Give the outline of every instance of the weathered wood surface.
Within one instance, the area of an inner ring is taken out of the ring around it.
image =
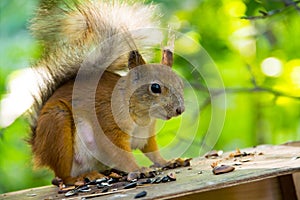
[[[226,199],[226,195],[233,199],[249,196],[257,198],[260,194],[256,191],[260,190],[270,197],[270,199],[289,199],[282,197],[283,192],[285,196],[292,195],[291,199],[295,198],[294,192],[300,197],[300,144],[294,143],[290,145],[278,145],[280,146],[264,145],[254,148],[242,149],[241,152],[253,153],[253,155],[240,158],[229,157],[230,153],[235,151],[224,153],[221,157],[208,159],[203,157],[192,159],[192,167],[187,167],[170,170],[178,172],[176,181],[164,183],[139,186],[137,188],[109,193],[102,194],[94,199],[133,199],[136,194],[142,191],[146,191],[148,195],[144,198],[151,199],[168,199],[172,198],[191,199],[198,197],[209,199],[210,198],[217,198]],[[58,189],[54,186],[43,187],[9,193],[1,194],[0,199],[22,199],[26,200],[43,199],[56,199],[67,198],[62,194],[57,194]],[[217,175],[212,174],[211,164],[215,162],[231,165],[238,164],[233,172]],[[80,196],[74,196],[68,199],[80,199],[86,194],[80,193]],[[236,198],[232,198],[236,192],[242,194],[236,194]],[[288,187],[281,188],[286,184]]]

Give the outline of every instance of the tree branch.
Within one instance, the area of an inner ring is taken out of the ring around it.
[[[219,96],[225,93],[229,93],[233,94],[238,93],[249,93],[264,92],[272,94],[276,97],[285,97],[296,100],[300,100],[300,96],[296,96],[285,93],[280,91],[265,87],[261,86],[255,86],[251,88],[228,88],[222,89],[216,88],[212,88],[208,90],[208,88],[202,86],[202,85],[195,83],[191,83],[191,85],[199,90],[203,91],[210,94],[210,96],[205,99],[205,100],[200,107],[200,109],[202,109],[209,105],[211,103],[211,99],[215,97]]]
[[[266,11],[259,10],[259,13],[262,15],[252,16],[245,16],[239,17],[242,19],[251,20],[264,19],[271,16],[275,15],[282,12],[290,7],[293,7],[300,12],[300,7],[296,4],[300,3],[300,0],[295,1],[289,0],[283,0],[285,7],[279,9],[271,10],[266,12]]]
[[[245,87],[225,88],[209,88],[202,84],[198,82],[190,82],[193,88],[204,92],[210,95],[204,100],[204,101],[200,107],[200,110],[211,104],[211,99],[219,96],[223,94],[230,93],[232,94],[237,93],[255,93],[259,92],[261,93],[263,92],[273,94],[275,98],[280,97],[285,97],[296,100],[300,100],[300,96],[296,96],[280,91],[268,87],[262,86],[260,86],[257,82],[256,78],[251,66],[248,64],[246,64],[246,67],[251,77],[251,82],[253,86],[254,87]]]

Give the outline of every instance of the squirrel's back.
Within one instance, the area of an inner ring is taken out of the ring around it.
[[[157,37],[158,34],[150,34],[151,30],[155,31],[158,24],[155,15],[155,7],[152,5],[145,5],[130,0],[128,1],[115,0],[111,1],[105,0],[102,1],[98,0],[42,0],[30,27],[33,34],[41,43],[43,47],[42,56],[33,67],[33,70],[37,72],[39,83],[39,94],[34,96],[35,102],[32,108],[32,132],[35,133],[36,124],[36,120],[42,107],[45,103],[59,87],[68,81],[75,78],[84,60],[88,59],[91,53],[96,49],[97,51],[97,60],[103,63],[113,60],[113,62],[103,66],[95,66],[104,68],[109,71],[114,72],[127,69],[128,52],[132,50],[138,50],[142,52],[146,48],[159,43],[162,39]]]

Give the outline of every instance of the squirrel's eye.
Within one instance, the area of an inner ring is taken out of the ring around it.
[[[159,84],[156,83],[152,83],[154,84],[151,84],[151,92],[153,92],[155,94],[160,94],[161,92],[161,88]]]

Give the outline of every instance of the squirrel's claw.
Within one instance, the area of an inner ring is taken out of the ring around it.
[[[155,170],[154,170],[150,168],[146,168],[144,167],[142,168],[138,171],[128,173],[127,177],[127,181],[131,181],[135,179],[144,178],[150,178],[155,176]]]

